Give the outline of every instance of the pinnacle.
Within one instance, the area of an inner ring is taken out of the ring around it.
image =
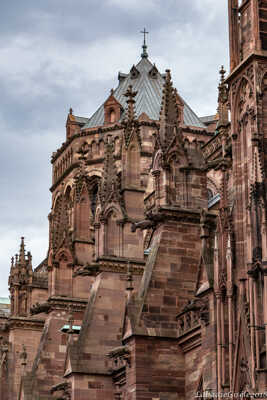
[[[226,72],[223,65],[221,68],[219,72],[221,76],[220,81],[218,88],[218,108],[217,113],[218,111],[219,120],[217,126],[217,128],[223,125],[228,123],[228,110],[227,106],[228,94],[227,86],[225,82],[225,74]]]
[[[224,83],[225,79],[225,74],[226,72],[223,65],[222,64],[220,71],[221,79],[221,83]]]
[[[124,96],[127,97],[128,111],[127,109],[128,120],[131,121],[135,119],[135,106],[134,108],[135,103],[135,99],[134,99],[137,94],[137,91],[133,91],[133,88],[130,84]]]
[[[160,135],[162,140],[162,144],[168,142],[172,139],[173,133],[173,129],[178,123],[178,114],[177,99],[177,95],[173,87],[171,79],[171,73],[168,68],[166,71],[166,77],[163,92],[160,117]]]
[[[25,250],[24,237],[21,237],[20,251],[19,254],[19,264],[25,264]]]

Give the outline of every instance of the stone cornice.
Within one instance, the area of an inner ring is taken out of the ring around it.
[[[267,55],[267,51],[254,51],[248,55],[247,58],[242,61],[229,75],[225,80],[225,83],[229,84],[239,73],[239,72],[243,70],[245,66],[249,64],[253,59],[258,59],[262,58],[266,60]]]
[[[204,136],[213,136],[214,134],[213,132],[209,132],[205,129],[203,128],[197,129],[193,129],[195,128],[188,126],[184,126],[186,127],[182,127],[182,131],[186,133],[190,133],[199,135]]]
[[[83,311],[85,308],[87,304],[88,300],[86,299],[75,298],[56,296],[52,296],[48,298],[48,303],[50,307],[49,313],[55,310],[66,310],[67,307],[71,307],[72,311]]]
[[[88,276],[94,276],[102,272],[111,272],[116,273],[127,274],[128,270],[128,264],[130,260],[131,272],[134,275],[142,275],[144,270],[145,261],[132,259],[109,257],[101,257],[94,263],[89,264],[82,266],[75,272],[75,276],[79,275]]]
[[[187,331],[176,340],[178,340],[178,344],[182,349],[185,353],[201,345],[202,340],[201,339],[201,324],[198,324]]]
[[[82,137],[88,137],[92,136],[96,134],[101,134],[109,132],[111,132],[123,129],[123,126],[120,124],[115,124],[117,125],[107,127],[101,126],[89,131],[83,131],[74,135],[71,137],[65,142],[62,145],[52,157],[51,160],[52,165],[59,157],[70,144],[76,139]],[[147,126],[157,128],[159,124],[155,121],[151,122],[147,121],[140,121],[138,126]]]
[[[155,220],[155,222],[159,221],[160,222],[165,220],[173,220],[182,222],[187,223],[195,223],[199,224],[201,217],[201,210],[195,209],[188,209],[182,208],[175,206],[171,206],[165,205],[167,206],[162,206],[158,208],[155,212],[148,214],[148,219]],[[208,224],[215,224],[217,215],[211,212],[207,212],[206,216]]]
[[[44,325],[45,321],[44,319],[38,319],[27,317],[22,317],[12,316],[14,317],[10,317],[8,321],[9,330],[21,328],[28,330],[42,330]]]
[[[74,162],[69,168],[67,168],[64,172],[58,179],[50,188],[49,190],[52,192],[56,189],[59,184],[65,179],[68,174],[74,170],[74,169],[79,167],[79,163],[78,162]]]

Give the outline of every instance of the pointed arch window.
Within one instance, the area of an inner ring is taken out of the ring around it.
[[[130,146],[128,155],[129,165],[129,169],[128,167],[129,173],[129,182],[128,180],[129,185],[134,186],[138,186],[140,182],[140,154],[137,145],[134,144]]]
[[[93,216],[95,216],[96,207],[98,191],[98,186],[99,185],[95,184],[92,189],[91,194],[91,211]]]
[[[107,219],[106,228],[106,255],[113,256],[118,256],[119,254],[119,237],[120,233],[118,224],[117,223],[117,214],[115,210],[111,210],[108,215]]]
[[[114,110],[112,108],[110,111],[109,118],[109,122],[112,123],[116,122],[116,114]]]

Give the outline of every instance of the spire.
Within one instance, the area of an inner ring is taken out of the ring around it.
[[[131,141],[135,134],[137,134],[138,141],[140,146],[142,145],[141,140],[138,121],[136,120],[135,109],[135,97],[137,94],[136,90],[134,93],[133,88],[130,84],[125,94],[124,95],[127,99],[127,113],[126,117],[122,122],[122,124],[124,128],[124,133],[125,145],[127,149]]]
[[[147,48],[146,41],[146,34],[150,33],[146,31],[146,28],[144,28],[144,30],[139,33],[142,33],[144,36],[144,40],[142,48],[143,48],[143,52],[141,53],[141,57],[144,58],[148,58]]]
[[[174,129],[178,124],[178,109],[176,95],[171,79],[171,75],[170,70],[166,70],[166,78],[163,90],[162,102],[160,116],[160,136],[161,144],[164,148],[167,146],[174,135]]]
[[[225,76],[226,70],[225,72],[224,67],[222,64],[220,71],[219,72],[221,76],[221,82],[219,83],[223,84],[225,80]]]
[[[221,77],[220,82],[218,88],[218,110],[219,120],[217,125],[217,129],[228,124],[229,121],[228,116],[228,104],[227,106],[228,100],[228,90],[227,86],[225,82],[225,75],[226,71],[225,71],[223,66],[221,66],[221,68],[219,72]]]
[[[19,254],[19,264],[21,265],[25,264],[25,250],[24,237],[21,237],[20,251]]]
[[[109,203],[114,196],[120,203],[120,183],[119,179],[117,175],[117,170],[114,155],[114,143],[111,138],[107,138],[109,139],[105,143],[105,156],[104,165],[103,178],[99,193],[99,196],[102,207],[102,210],[104,210],[106,205]]]
[[[11,287],[13,283],[18,283],[25,282],[25,280],[29,281],[31,279],[32,273],[32,256],[30,252],[28,251],[26,256],[25,249],[24,237],[21,237],[21,240],[19,254],[15,254],[15,255],[16,256],[11,258],[11,264],[9,280],[9,284]]]

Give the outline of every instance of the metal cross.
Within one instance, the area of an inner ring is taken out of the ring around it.
[[[143,31],[140,31],[140,34],[141,32],[144,36],[144,46],[146,43],[146,34],[150,33],[146,31],[146,29],[145,27]]]

